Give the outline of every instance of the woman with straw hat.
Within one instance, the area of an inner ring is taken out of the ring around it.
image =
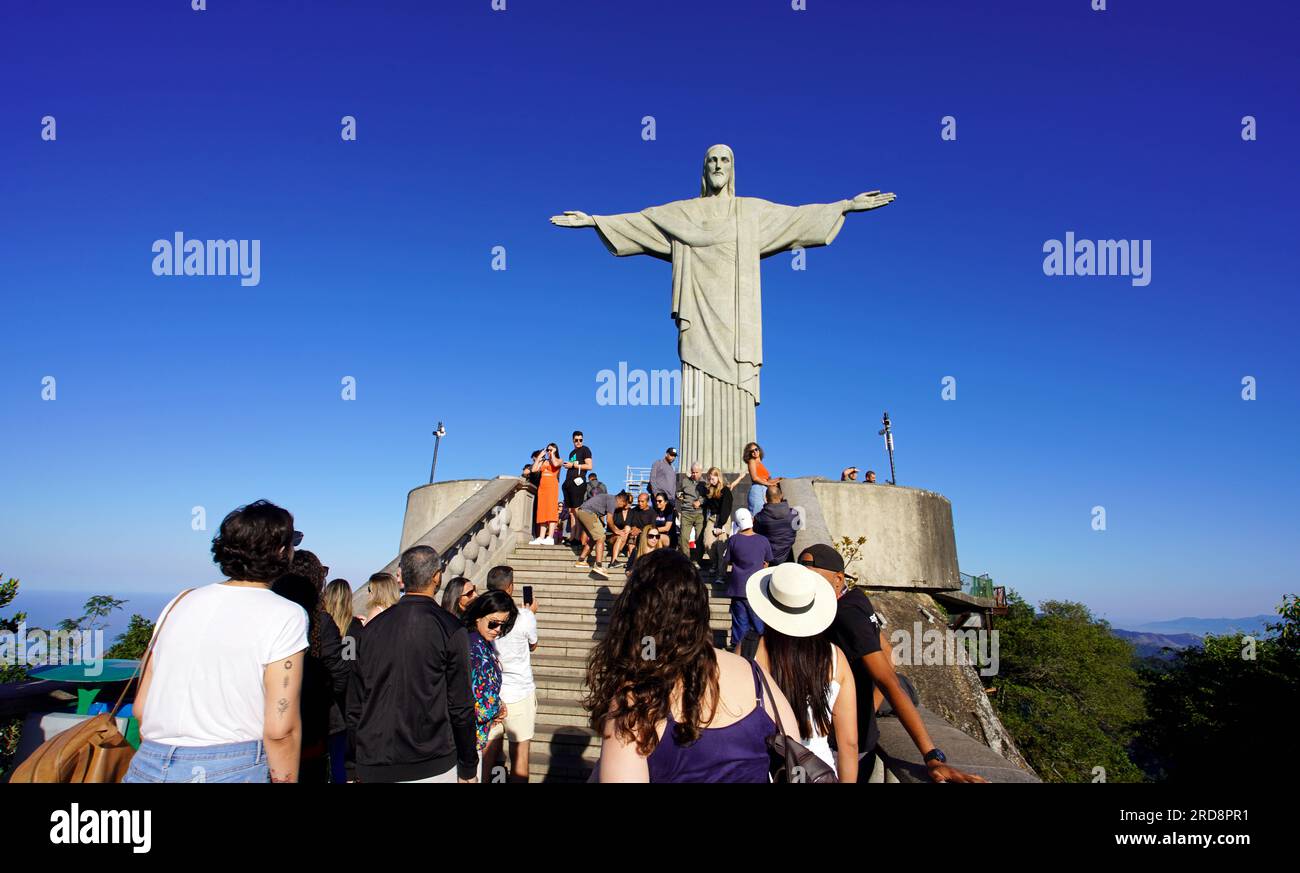
[[[833,768],[841,782],[856,782],[858,773],[858,745],[856,689],[848,660],[840,649],[829,640],[826,632],[836,617],[837,599],[834,589],[822,576],[800,565],[789,563],[764,568],[749,577],[745,589],[750,607],[766,625],[754,660],[767,669],[793,708],[802,744]],[[829,738],[833,730],[837,748],[832,752]]]

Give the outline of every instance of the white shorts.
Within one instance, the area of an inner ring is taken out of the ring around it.
[[[537,695],[535,689],[524,698],[518,701],[507,703],[507,715],[504,721],[505,738],[512,743],[529,741],[534,737],[537,708]]]

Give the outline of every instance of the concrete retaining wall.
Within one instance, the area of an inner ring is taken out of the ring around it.
[[[867,537],[858,561],[848,568],[866,586],[907,588],[915,590],[948,590],[961,588],[950,501],[938,493],[906,487],[813,480],[811,484],[819,506],[820,516],[833,539]]]
[[[407,504],[400,543],[397,551],[399,555],[427,533],[490,480],[482,479],[467,479],[437,482],[415,488],[408,493]]]

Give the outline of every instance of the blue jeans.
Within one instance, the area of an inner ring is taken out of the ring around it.
[[[756,516],[762,508],[766,502],[767,486],[756,484],[752,484],[749,489],[747,501],[748,505],[747,507],[752,515]]]
[[[750,630],[754,631],[759,637],[763,634],[765,627],[762,621],[753,611],[745,597],[732,598],[730,610],[732,619],[731,642],[733,647],[739,644]]]
[[[129,769],[123,781],[130,783],[182,783],[186,782],[239,783],[269,781],[269,768],[263,743],[257,741],[198,747],[180,747],[144,740],[132,758]]]

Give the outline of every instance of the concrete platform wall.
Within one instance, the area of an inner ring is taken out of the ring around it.
[[[960,589],[960,581],[951,506],[947,498],[935,492],[906,487],[814,480],[810,483],[819,505],[821,517],[833,540],[866,536],[860,558],[849,570],[857,575],[860,585],[932,590]]]
[[[412,489],[408,494],[401,539],[397,553],[399,554],[428,532],[438,523],[480,489],[489,479],[467,479],[437,482]]]

